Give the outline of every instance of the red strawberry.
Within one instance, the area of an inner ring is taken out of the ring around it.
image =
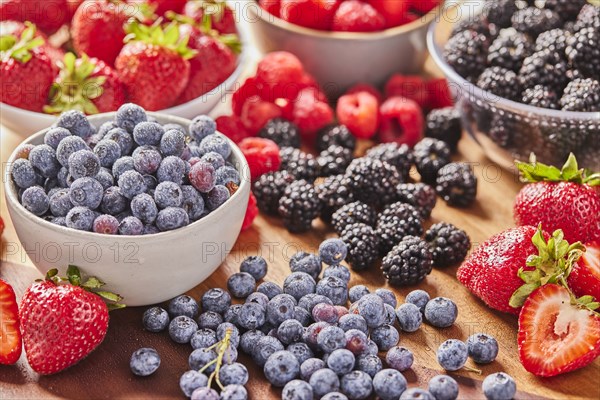
[[[5,225],[3,220],[1,216],[0,218],[0,234],[1,236],[4,230],[5,226]]]
[[[430,101],[430,95],[428,90],[426,81],[421,76],[394,74],[387,82],[385,86],[385,94],[387,98],[397,96],[410,99],[418,103],[421,108],[428,108]]]
[[[368,0],[368,3],[380,13],[386,20],[386,27],[392,27],[401,25],[405,23],[407,19],[407,12],[410,5],[409,0]]]
[[[61,70],[52,91],[50,98],[50,105],[44,108],[45,112],[57,114],[67,110],[76,109],[91,115],[102,112],[116,111],[125,101],[125,89],[116,72],[102,61],[94,58],[90,59],[85,55],[77,60],[72,53],[67,53],[61,66]]]
[[[391,97],[384,102],[380,108],[380,128],[378,136],[381,142],[395,142],[401,144],[406,144],[412,147],[423,137],[424,125],[424,120],[422,110],[417,103],[407,98],[399,97]]]
[[[129,18],[133,16],[136,8],[121,1],[105,0],[99,0],[97,1],[86,1],[78,7],[73,18],[71,28],[71,33],[74,48],[78,54],[86,54],[90,57],[94,57],[99,59],[112,66],[116,58],[123,46],[123,42],[126,34],[124,26]]]
[[[334,113],[328,103],[322,101],[320,92],[312,88],[306,88],[301,91],[298,96],[294,105],[293,116],[293,121],[300,129],[302,137],[309,143],[314,140],[318,131],[322,128],[332,123],[334,119]]]
[[[77,363],[93,351],[104,339],[108,326],[108,307],[99,295],[85,290],[84,287],[99,288],[104,284],[95,278],[91,278],[80,286],[81,278],[78,268],[71,266],[67,271],[70,284],[59,284],[61,279],[56,277],[57,270],[51,270],[44,281],[36,282],[29,287],[21,300],[19,316],[21,320],[24,346],[28,361],[33,370],[44,375],[57,373]],[[118,301],[120,296],[108,293],[108,298]]]
[[[0,3],[0,14],[3,20],[29,21],[37,26],[41,30],[49,34],[53,33],[66,23],[67,23],[70,16],[66,0],[46,0],[42,1],[36,0],[2,0]]]
[[[203,23],[205,14],[211,16],[211,26],[221,34],[226,34],[237,33],[237,29],[235,23],[235,16],[232,10],[227,5],[225,0],[205,0],[201,1],[187,1],[182,14],[192,18],[195,22],[199,24]]]
[[[266,11],[275,16],[279,18],[280,17],[281,1],[282,0],[259,0],[259,6]]]
[[[519,355],[521,361],[526,370],[538,376],[549,377],[575,370],[590,364],[594,359],[600,355],[600,318],[598,314],[580,306],[573,305],[569,292],[566,288],[555,284],[547,284],[533,291],[524,304],[519,316],[519,331],[518,335]]]
[[[267,122],[274,118],[280,117],[282,115],[282,111],[276,104],[262,100],[258,96],[254,96],[248,99],[247,99],[243,106],[240,118],[247,131],[253,136],[257,135]]]
[[[69,21],[71,21],[77,9],[84,1],[85,0],[66,0],[68,14],[69,16]]]
[[[6,282],[0,279],[0,365],[10,365],[16,363],[20,356],[22,351],[22,342],[19,318],[19,313],[15,294],[13,288]],[[1,234],[3,227],[3,222],[0,231]]]
[[[379,119],[379,104],[377,98],[368,92],[358,92],[344,95],[339,98],[336,110],[338,120],[340,124],[346,125],[353,135],[359,138],[368,139],[375,135],[378,127]]]
[[[252,192],[250,192],[249,200],[248,205],[241,229],[244,231],[251,227],[254,220],[258,215],[259,212],[256,198]]]
[[[332,29],[334,31],[363,32],[371,32],[383,30],[386,25],[385,18],[374,8],[370,4],[357,0],[346,0],[340,4],[333,18]]]
[[[225,135],[237,144],[244,139],[251,136],[246,130],[239,117],[235,115],[229,116],[222,116],[218,117],[215,121],[217,126],[217,130]]]
[[[322,30],[330,30],[335,12],[340,3],[338,0],[281,0],[281,18],[291,23],[310,28]]]
[[[188,60],[196,53],[187,47],[187,37],[180,38],[177,24],[171,23],[163,30],[159,25],[147,26],[133,22],[128,27],[131,40],[123,48],[115,61],[115,65],[129,95],[129,100],[148,110],[154,111],[170,107],[184,91],[188,81],[190,72],[190,64]]]
[[[186,4],[187,0],[144,0],[149,5],[154,8],[154,13],[159,16],[163,16],[169,11],[174,12],[179,14],[179,13],[183,12],[184,7]]]
[[[13,106],[33,111],[41,112],[47,101],[48,96],[56,71],[50,58],[41,47],[44,43],[44,39],[35,36],[36,28],[31,24],[21,33],[20,37],[9,35],[2,36],[0,51],[0,80],[1,84],[0,101]]]
[[[48,42],[47,34],[46,36],[42,31],[36,30],[35,37],[39,37],[43,39],[45,43],[38,48],[42,49],[50,58],[54,65],[63,60],[65,54],[63,50],[54,46]],[[25,23],[17,21],[7,20],[0,22],[0,36],[11,35],[18,37],[20,37],[23,32],[27,27]]]
[[[588,175],[585,171],[579,170],[575,157],[571,154],[562,169],[534,162],[529,164],[518,162],[517,166],[521,173],[522,180],[527,183],[517,195],[514,206],[514,215],[517,225],[536,225],[541,223],[548,231],[562,229],[567,240],[572,241],[591,242],[600,240],[600,173]]]
[[[411,0],[409,5],[410,9],[411,9],[421,14],[426,14],[441,3],[441,0]]]
[[[575,295],[580,296],[589,295],[593,296],[596,300],[600,300],[600,242],[593,242],[585,245],[586,249],[585,252],[574,266],[568,278],[568,285],[573,291]]]

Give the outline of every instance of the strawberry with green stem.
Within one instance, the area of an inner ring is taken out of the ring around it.
[[[226,328],[224,336],[222,340],[207,348],[206,350],[214,350],[217,354],[217,358],[216,358],[202,367],[198,372],[203,373],[212,366],[215,366],[214,371],[210,375],[208,380],[207,387],[211,387],[213,379],[223,391],[224,387],[220,381],[219,375],[220,369],[223,364],[223,360],[228,349],[230,348],[231,344],[232,328]],[[232,360],[228,361],[231,362]]]
[[[188,1],[185,6],[183,12],[184,15],[191,18],[200,24],[205,20],[206,16],[210,17],[212,27],[220,33],[223,34],[234,34],[238,32],[235,23],[235,17],[232,10],[227,5],[225,0],[198,0],[196,1]]]

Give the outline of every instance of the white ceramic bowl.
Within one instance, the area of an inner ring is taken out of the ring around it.
[[[5,190],[7,206],[21,244],[36,267],[44,274],[51,268],[58,268],[63,275],[69,263],[78,266],[85,275],[97,277],[107,283],[106,289],[124,295],[124,303],[131,307],[158,303],[174,297],[194,287],[203,281],[218,268],[232,248],[239,234],[247,206],[250,188],[248,164],[239,148],[231,141],[232,152],[231,161],[242,175],[242,181],[236,193],[223,205],[202,219],[180,229],[149,235],[131,236],[109,235],[80,231],[56,225],[32,214],[19,203],[17,189],[10,176],[10,167],[6,169]],[[190,120],[161,114],[148,113],[156,118],[159,123],[177,123],[187,127]],[[112,119],[115,113],[107,113],[90,117],[90,121],[96,126]],[[45,131],[41,131],[28,138],[24,143],[42,144]],[[9,162],[16,158],[13,152]]]

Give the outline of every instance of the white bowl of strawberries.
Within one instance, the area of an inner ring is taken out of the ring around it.
[[[133,102],[147,109],[187,118],[210,112],[233,87],[244,67],[244,52],[232,12],[222,1],[170,2],[165,10],[155,1],[139,1],[128,3],[117,3],[100,0],[83,2],[74,11],[72,18],[65,20],[69,25],[69,36],[65,28],[49,38],[28,20],[39,22],[33,15],[10,15],[15,19],[26,22],[2,21],[0,25],[2,38],[7,38],[0,67],[0,75],[3,90],[0,99],[0,116],[2,124],[24,135],[28,135],[53,124],[58,114],[69,109],[76,109],[91,114],[114,111],[125,102]],[[65,37],[70,38],[75,54],[67,53],[56,43],[65,42]],[[150,15],[142,10],[155,10]]]

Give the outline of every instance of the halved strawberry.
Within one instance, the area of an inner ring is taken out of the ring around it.
[[[569,276],[568,281],[569,286],[577,296],[591,295],[598,301],[600,298],[600,241],[596,242],[585,244],[586,251],[574,266]]]
[[[9,365],[16,363],[20,356],[22,351],[22,342],[16,297],[13,288],[6,282],[0,279],[0,364]]]
[[[592,311],[572,305],[568,290],[561,286],[554,284],[547,284],[535,290],[526,300],[519,317],[519,324],[518,343],[520,360],[527,371],[539,376],[549,377],[575,370],[590,364],[600,353],[600,317]]]

